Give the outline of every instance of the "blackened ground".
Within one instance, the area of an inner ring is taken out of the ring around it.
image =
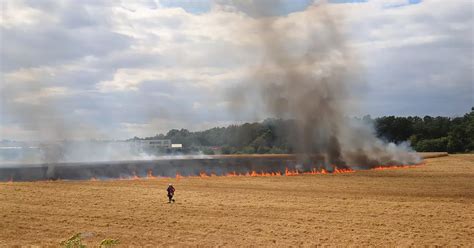
[[[18,164],[4,165],[0,166],[0,181],[19,181],[64,180],[85,180],[93,178],[100,179],[107,179],[126,178],[131,176],[144,177],[150,173],[154,176],[165,177],[176,177],[177,174],[184,176],[195,176],[201,173],[220,175],[225,175],[229,173],[243,174],[254,171],[267,173],[278,172],[283,174],[286,169],[293,170],[297,170],[301,172],[309,171],[313,169],[320,170],[323,168],[331,172],[334,167],[323,164],[324,158],[315,156],[309,158],[303,161],[299,160],[296,155],[240,155],[218,156],[209,156],[205,158],[187,158],[133,161],[95,162],[40,164]],[[354,165],[348,167],[355,169],[370,169],[364,165]]]
[[[424,246],[469,247],[474,243],[474,155],[452,155],[445,157],[426,159],[422,166],[389,170],[372,170],[341,174],[264,177],[163,178],[147,180],[69,181],[14,182],[0,182],[0,247],[19,247],[23,246],[58,247],[60,242],[77,233],[82,233],[84,243],[90,247],[96,247],[104,238],[119,239],[123,247],[346,247],[420,247]],[[174,184],[176,202],[169,205],[166,190],[170,182]]]

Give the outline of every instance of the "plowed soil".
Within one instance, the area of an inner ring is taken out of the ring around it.
[[[473,246],[474,240],[474,155],[451,155],[447,157],[429,158],[419,167],[384,170],[360,171],[344,174],[261,177],[223,177],[102,181],[0,182],[0,246],[33,245],[57,247],[61,241],[76,233],[81,233],[83,241],[87,246],[95,246],[106,238],[120,239],[121,246],[231,246],[317,246],[321,245],[338,246],[420,246],[431,245],[454,246]],[[176,186],[176,203],[168,204],[165,190],[169,182]]]

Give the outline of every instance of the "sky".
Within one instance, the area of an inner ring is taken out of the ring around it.
[[[324,4],[334,20],[341,28],[345,43],[357,60],[356,75],[347,81],[351,92],[351,114],[358,116],[369,114],[374,117],[387,115],[408,116],[461,116],[474,106],[474,67],[473,28],[474,3],[470,0],[447,1],[443,0],[337,0],[319,1],[299,0],[191,1],[151,0],[97,1],[1,0],[0,39],[0,139],[21,140],[63,139],[124,139],[136,136],[144,137],[166,132],[173,128],[185,128],[193,131],[251,121],[259,121],[269,116],[246,113],[236,114],[229,106],[229,93],[235,86],[252,79],[250,73],[262,60],[262,43],[257,22],[265,18],[278,19],[277,31],[288,35],[289,54],[299,49],[298,44],[309,44],[312,31],[310,17],[319,13],[313,6]]]

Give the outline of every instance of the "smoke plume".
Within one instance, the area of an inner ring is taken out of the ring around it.
[[[295,120],[296,126],[292,136],[292,145],[300,155],[302,163],[311,156],[316,155],[323,158],[322,165],[335,165],[339,167],[354,166],[372,167],[378,165],[410,164],[418,162],[418,157],[409,151],[408,146],[389,144],[377,138],[370,126],[352,121],[346,117],[354,106],[349,106],[354,96],[350,92],[360,73],[356,57],[351,51],[342,32],[342,21],[335,18],[326,3],[317,3],[300,13],[300,23],[288,23],[282,18],[262,14],[256,18],[257,33],[260,37],[264,53],[261,64],[251,72],[251,79],[232,92],[233,106],[243,106],[247,103],[262,102],[264,115],[269,114],[275,117]],[[296,33],[291,29],[292,25],[302,25],[307,32],[303,33]],[[278,8],[282,6],[268,5],[267,8]],[[250,33],[242,33],[242,37],[250,36]],[[263,9],[255,6],[254,10]]]

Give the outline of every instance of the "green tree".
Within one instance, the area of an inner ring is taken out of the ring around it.
[[[416,151],[423,152],[443,152],[447,151],[447,147],[448,141],[447,137],[443,137],[441,138],[420,140],[417,144],[415,148]]]

